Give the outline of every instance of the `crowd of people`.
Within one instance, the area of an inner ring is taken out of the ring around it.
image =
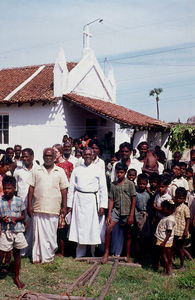
[[[140,143],[135,151],[127,141],[121,144],[118,152],[114,153],[114,147],[112,136],[109,132],[101,144],[96,137],[90,139],[87,134],[80,138],[74,140],[66,135],[62,138],[62,144],[56,144],[43,150],[43,164],[34,159],[33,149],[17,145],[13,148],[9,147],[4,151],[0,149],[0,263],[4,266],[10,263],[12,252],[14,259],[14,281],[18,288],[23,288],[24,284],[19,280],[19,273],[21,262],[21,256],[29,256],[34,264],[53,262],[55,255],[66,256],[66,248],[75,243],[76,247],[72,246],[72,256],[80,257],[88,255],[95,256],[102,256],[101,263],[106,264],[110,254],[119,257],[125,253],[127,262],[136,262],[143,263],[146,258],[157,271],[162,263],[167,275],[171,274],[174,257],[178,255],[180,260],[180,268],[184,269],[184,259],[194,259],[195,197],[195,150],[190,150],[190,161],[182,161],[182,154],[178,151],[174,152],[172,160],[167,160],[165,154],[158,145],[152,151],[146,141]]]

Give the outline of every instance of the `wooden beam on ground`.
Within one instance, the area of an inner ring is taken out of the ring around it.
[[[80,262],[85,261],[101,261],[102,257],[82,257],[78,258],[75,258],[75,261],[82,261]],[[110,261],[114,261],[113,262],[117,259],[120,261],[126,261],[126,257],[121,257],[109,256],[108,260]]]
[[[136,263],[131,263],[123,262],[119,262],[118,266],[119,265],[120,266],[131,267],[142,268],[142,266],[140,264]],[[112,264],[114,263],[110,261],[107,263]]]
[[[126,262],[126,257],[117,257],[117,258],[119,261],[119,265],[121,266],[132,267],[136,267],[140,268],[142,267],[141,264],[135,263],[130,263]],[[102,257],[80,257],[82,258],[77,258],[74,260],[78,261],[85,262],[85,261],[89,263],[94,263],[98,261],[99,262],[101,261]],[[110,256],[108,259],[108,263],[110,264],[114,262],[116,259],[116,257],[114,257]]]
[[[118,259],[116,259],[112,268],[112,270],[109,278],[106,284],[102,290],[100,297],[97,299],[102,300],[103,300],[107,293],[113,280],[116,273],[119,262]]]
[[[86,282],[90,279],[90,276],[91,278],[96,270],[96,268],[95,268],[90,272],[89,272],[83,280],[79,282],[79,286],[84,286]]]
[[[27,300],[82,300],[92,300],[95,298],[76,296],[67,296],[51,294],[45,294],[26,292],[24,295],[18,298],[16,295],[14,299],[18,299],[22,300],[26,299]]]
[[[88,287],[90,287],[93,283],[97,276],[101,268],[101,266],[98,266],[94,273],[89,281]]]
[[[70,293],[79,283],[80,282],[90,273],[94,270],[99,263],[100,262],[95,262],[92,266],[83,273],[71,286],[67,289],[67,293]]]

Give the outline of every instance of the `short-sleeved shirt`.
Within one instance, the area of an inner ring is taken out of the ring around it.
[[[46,213],[50,214],[59,215],[61,204],[62,198],[61,194],[61,190],[66,189],[69,185],[67,177],[63,169],[55,165],[49,173],[43,165],[36,168],[31,174],[29,178],[29,183],[34,189],[34,201],[33,208],[35,213]]]
[[[26,210],[25,209],[25,206],[23,200],[19,197],[14,196],[12,199],[11,203],[11,207],[9,207],[8,201],[3,195],[2,198],[0,200],[0,216],[1,218],[5,216],[10,217],[21,217],[22,211]],[[15,225],[12,223],[8,223],[1,222],[1,229],[2,231],[6,231],[8,230],[14,232],[25,232],[24,223],[19,221]]]
[[[184,231],[185,229],[186,223],[186,219],[190,218],[190,211],[187,205],[183,203],[178,206],[177,206],[175,211],[174,214],[176,222],[175,235],[175,236],[179,236],[179,237],[183,236]]]
[[[168,240],[167,243],[172,244],[173,242],[174,234],[176,225],[176,221],[174,215],[172,215],[174,214],[170,215],[161,219],[157,226],[155,235],[157,238],[158,239],[163,242],[165,240],[167,233],[170,229],[171,232],[171,235]]]
[[[161,207],[162,202],[166,201],[164,200],[170,201],[168,200],[172,200],[172,198],[168,193],[167,191],[165,194],[161,196],[159,193],[156,194],[154,202],[155,203],[157,207]],[[163,216],[163,213],[158,211],[157,210],[156,215],[160,220]]]
[[[114,205],[113,208],[117,209],[119,212],[121,216],[128,215],[130,214],[131,204],[131,200],[132,196],[136,196],[135,186],[133,182],[132,182],[127,179],[125,179],[121,186],[118,182],[119,181],[116,181],[111,184],[110,197],[114,201]]]

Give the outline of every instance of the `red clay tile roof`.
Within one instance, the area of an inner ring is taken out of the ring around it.
[[[35,66],[22,67],[20,68],[4,69],[0,71],[0,104],[4,104],[25,103],[43,102],[47,103],[55,100],[53,93],[53,70],[54,64],[47,64],[43,70],[34,78],[22,88],[8,100],[4,100],[8,95],[33,74],[38,70],[41,65]],[[169,126],[165,123],[157,120],[150,117],[118,105],[100,100],[85,97],[74,94],[69,94],[63,97],[67,101],[71,102],[106,118],[111,119],[117,123],[128,126],[146,128],[166,129]],[[75,67],[76,63],[68,63],[67,66],[69,71]]]
[[[168,126],[168,124],[132,110],[128,109],[124,107],[110,102],[106,102],[102,100],[89,98],[74,94],[67,94],[69,95],[64,95],[64,100],[70,102],[86,109],[104,117],[111,119],[117,123],[127,126],[131,126],[134,128],[136,127],[141,128],[139,127],[147,128],[166,129]]]
[[[15,89],[33,74],[38,70],[41,65],[22,67],[18,68],[6,69],[2,69],[0,72],[0,103],[8,104],[14,103],[37,102],[41,101],[48,102],[54,100],[53,93],[53,70],[54,64],[48,64],[40,73],[15,94],[12,96],[10,100],[4,100],[5,96],[6,97]],[[76,63],[68,63],[67,66],[69,71],[75,67]]]

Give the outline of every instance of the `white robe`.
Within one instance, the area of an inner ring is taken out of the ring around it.
[[[99,219],[97,211],[100,207],[103,208],[108,208],[108,198],[106,182],[105,176],[102,171],[98,165],[91,164],[88,166],[82,165],[74,169],[71,176],[69,189],[68,194],[67,206],[72,208],[72,218],[70,228],[69,240],[74,241],[80,244],[85,245],[96,245],[101,243],[100,235],[101,233],[99,222]],[[98,192],[96,196],[100,198],[96,201],[96,197],[94,192]]]

